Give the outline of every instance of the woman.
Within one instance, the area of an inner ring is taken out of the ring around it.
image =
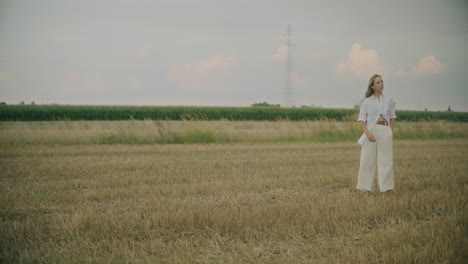
[[[358,181],[356,188],[363,191],[369,196],[371,195],[376,164],[377,164],[379,187],[381,192],[386,192],[390,195],[393,195],[394,183],[393,160],[392,139],[396,116],[395,113],[395,103],[393,99],[383,95],[384,84],[381,75],[374,74],[369,81],[365,97],[361,105],[358,121],[363,132],[364,132],[358,142],[362,145]]]

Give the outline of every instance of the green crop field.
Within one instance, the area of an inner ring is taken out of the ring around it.
[[[0,121],[43,121],[66,120],[142,120],[146,119],[159,120],[255,120],[316,120],[331,119],[339,121],[357,119],[358,110],[354,109],[301,108],[259,107],[201,107],[179,106],[87,106],[57,105],[4,105],[0,107]],[[468,122],[468,112],[445,112],[423,111],[397,111],[397,116],[400,121],[416,121],[443,120],[459,122]]]

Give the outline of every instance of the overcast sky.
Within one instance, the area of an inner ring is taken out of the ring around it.
[[[287,26],[291,24],[293,65],[290,77],[295,91],[295,105],[317,105],[336,108],[351,108],[363,98],[368,80],[373,73],[382,74],[385,85],[384,94],[394,97],[397,103],[397,109],[411,109],[446,110],[449,106],[456,111],[468,111],[468,0],[333,1],[293,0],[105,0],[0,0],[0,100],[10,104],[25,102],[70,104],[133,105],[248,106],[258,101],[284,105],[283,98],[286,76],[286,59],[289,48],[285,45]]]

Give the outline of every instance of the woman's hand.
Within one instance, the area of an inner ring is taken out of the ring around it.
[[[374,142],[376,142],[376,140],[372,133],[368,132],[370,133],[366,134],[369,141]]]
[[[361,128],[365,134],[366,134],[368,139],[372,142],[376,142],[376,140],[372,133],[368,131],[365,125],[365,122],[363,121],[359,121],[359,123],[361,127]]]

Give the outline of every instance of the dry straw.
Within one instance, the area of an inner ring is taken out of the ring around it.
[[[466,139],[425,141],[395,141],[395,161],[396,195],[391,198],[379,193],[368,199],[355,189],[360,147],[354,142],[322,143],[305,142],[270,144],[197,144],[133,145],[17,146],[0,149],[0,262],[5,263],[459,263],[466,262],[468,243],[467,195],[468,145]],[[286,131],[284,124],[243,122],[231,124],[216,122],[208,126],[215,131],[234,131],[255,140],[265,131],[297,136],[313,127],[316,123],[297,123],[293,131]],[[41,139],[53,144],[52,131],[60,134],[75,127],[83,128],[85,123],[58,123],[52,130],[37,123],[35,131],[46,130]],[[127,123],[99,123],[97,131],[114,130],[116,125],[126,129]],[[186,123],[159,123],[171,131],[184,131]],[[132,123],[135,132],[159,124],[147,123]],[[92,137],[96,132],[94,124],[89,124]],[[331,129],[340,124],[329,123]],[[68,141],[60,135],[57,140]]]

